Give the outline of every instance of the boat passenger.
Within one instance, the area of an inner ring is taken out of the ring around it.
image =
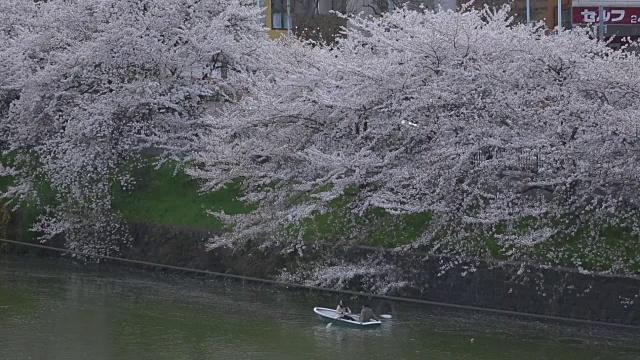
[[[341,315],[344,314],[350,314],[351,312],[351,311],[349,307],[345,306],[342,300],[340,300],[339,304],[336,309]]]
[[[340,314],[339,318],[354,321],[356,320],[352,317],[347,314],[351,314],[351,311],[349,307],[345,305],[344,304],[342,300],[340,300],[340,302],[336,309],[336,311]]]
[[[375,315],[373,311],[368,304],[364,304],[360,316],[360,321],[361,323],[366,322],[370,322],[372,318],[379,321],[380,319]]]

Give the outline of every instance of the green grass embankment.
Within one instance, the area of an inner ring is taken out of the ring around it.
[[[134,172],[137,179],[136,186],[129,190],[124,189],[118,184],[113,185],[113,209],[121,214],[126,221],[133,223],[159,224],[196,229],[222,229],[222,223],[206,213],[206,209],[223,210],[228,213],[238,213],[250,211],[250,207],[237,200],[239,189],[235,183],[220,191],[206,194],[199,194],[199,184],[180,171],[173,177],[175,166],[169,164],[156,169],[150,164]],[[15,204],[8,204],[9,200],[0,198],[0,235],[27,242],[35,242],[35,235],[30,230],[38,217],[43,214],[43,207],[32,200],[21,204],[19,211],[14,212],[10,211]],[[55,204],[55,194],[47,185],[38,190],[43,205]],[[15,182],[9,177],[0,177],[0,191],[5,192]]]
[[[239,184],[231,184],[226,188],[212,193],[200,194],[198,182],[188,177],[184,172],[180,171],[174,175],[175,165],[167,164],[157,169],[150,164],[135,171],[136,184],[131,190],[123,189],[118,183],[114,187],[113,200],[112,205],[127,221],[152,224],[161,224],[188,228],[221,230],[223,224],[213,216],[207,214],[207,209],[216,211],[223,210],[229,214],[247,213],[251,208],[237,199],[240,195]]]
[[[231,184],[224,189],[210,193],[200,194],[199,183],[180,171],[174,174],[175,168],[174,164],[166,164],[156,169],[150,162],[147,166],[134,170],[135,184],[129,189],[125,189],[117,182],[113,187],[113,209],[122,215],[126,221],[134,223],[160,224],[187,228],[219,230],[223,229],[223,224],[213,216],[207,214],[207,210],[223,211],[228,214],[248,213],[253,208],[238,200],[241,195],[238,184]],[[304,239],[310,241],[334,242],[338,239],[356,237],[361,244],[389,247],[410,243],[418,238],[430,218],[429,214],[417,214],[395,217],[379,209],[370,210],[362,217],[353,217],[348,208],[350,199],[347,195],[333,201],[330,205],[331,211],[303,223]],[[40,213],[36,204],[23,204],[19,238],[24,239],[29,234],[28,230]],[[5,189],[13,182],[8,178],[0,178],[0,189]]]
[[[207,210],[222,210],[228,214],[248,213],[253,208],[236,199],[242,195],[238,184],[231,184],[226,188],[212,193],[200,194],[198,182],[180,171],[174,175],[174,166],[169,164],[156,169],[150,165],[135,171],[136,185],[127,191],[118,185],[114,186],[113,209],[121,213],[127,221],[133,222],[170,225],[179,227],[218,230],[222,229],[222,223],[213,216],[206,214]],[[314,219],[305,221],[302,226],[305,240],[314,241],[334,242],[338,239],[354,235],[354,228],[361,243],[366,245],[391,247],[410,243],[418,238],[430,218],[428,214],[403,215],[399,217],[393,216],[379,209],[370,210],[362,217],[353,217],[348,209],[349,197],[345,196],[331,202],[330,207],[333,211],[318,216]]]
[[[246,213],[252,209],[237,199],[241,194],[238,184],[231,184],[226,188],[212,193],[200,194],[198,182],[179,171],[174,175],[175,166],[168,164],[156,169],[151,164],[135,171],[136,184],[130,189],[124,189],[115,184],[113,190],[113,208],[123,216],[126,221],[133,223],[159,224],[194,229],[222,230],[223,225],[215,217],[207,214],[206,210],[222,210],[229,214]],[[304,221],[299,228],[291,229],[293,233],[302,228],[304,240],[333,243],[341,239],[348,239],[362,245],[389,247],[408,244],[418,239],[430,220],[430,215],[426,213],[396,216],[379,209],[371,209],[361,216],[353,216],[349,208],[351,197],[346,195],[331,201],[329,212]],[[574,235],[558,235],[554,239],[518,250],[527,261],[570,266],[574,266],[578,263],[585,269],[606,270],[620,262],[625,263],[631,271],[640,272],[640,237],[631,234],[631,230],[621,227],[609,227],[602,230],[600,241],[592,241],[587,226]],[[509,250],[502,247],[495,234],[480,233],[461,239],[449,240],[441,237],[438,252],[446,254],[464,254],[501,260],[507,260]],[[37,206],[31,204],[25,204],[16,236],[21,240],[31,240],[29,228],[39,214]],[[0,186],[9,186],[11,179],[0,179]],[[529,224],[525,218],[521,226],[525,231]],[[427,252],[435,250],[428,245],[422,248]]]

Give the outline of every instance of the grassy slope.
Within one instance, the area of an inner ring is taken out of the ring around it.
[[[363,244],[374,246],[393,246],[410,243],[418,238],[430,218],[428,214],[419,214],[403,216],[393,216],[379,209],[368,210],[363,216],[354,217],[349,209],[350,197],[346,195],[329,202],[330,211],[303,222],[301,227],[292,229],[296,231],[300,228],[303,230],[303,238],[308,241],[334,242],[338,239],[346,238],[350,240],[356,240]]]
[[[234,184],[225,189],[213,193],[199,194],[199,184],[180,171],[174,175],[174,167],[168,164],[156,170],[149,166],[136,171],[137,185],[128,191],[114,185],[113,207],[123,215],[127,221],[171,225],[180,227],[218,230],[223,226],[215,217],[206,214],[205,209],[223,210],[227,213],[243,213],[251,209],[237,199],[240,194],[238,186]],[[410,243],[418,238],[431,218],[428,214],[393,216],[379,209],[374,209],[359,217],[353,217],[348,210],[349,198],[345,196],[333,201],[331,205],[332,210],[302,224],[305,239],[332,242],[344,238],[353,239],[364,245],[390,247]],[[640,261],[640,238],[632,235],[625,228],[609,228],[603,232],[605,241],[592,243],[585,232],[536,245],[528,250],[529,257],[533,260],[571,265],[575,256],[585,259],[582,266],[587,269],[609,269],[616,259],[623,258],[629,262],[633,260]],[[440,250],[455,252],[465,249],[464,253],[506,260],[506,255],[493,234],[478,234],[475,238],[456,242]],[[20,222],[17,237],[23,240],[31,240],[32,236],[28,229],[39,213],[34,205],[27,204]],[[10,179],[0,179],[0,189],[10,184]],[[631,268],[640,272],[640,263]],[[562,254],[553,259],[547,254]]]
[[[127,220],[135,222],[163,224],[189,228],[212,229],[222,229],[222,224],[214,217],[207,214],[205,210],[223,210],[227,213],[234,214],[246,212],[251,209],[237,199],[240,193],[237,185],[232,185],[225,189],[215,192],[201,195],[198,191],[199,187],[198,183],[182,172],[173,175],[175,168],[171,165],[165,165],[157,169],[153,169],[149,166],[137,172],[138,184],[134,189],[124,190],[119,186],[114,186],[114,193],[113,208],[121,213]]]
[[[238,185],[233,184],[222,190],[213,193],[199,194],[199,185],[182,172],[174,173],[174,166],[166,165],[156,170],[149,166],[137,172],[138,184],[134,189],[125,190],[118,186],[114,186],[114,196],[113,207],[123,215],[125,219],[135,222],[164,224],[190,228],[211,229],[222,229],[222,224],[214,217],[205,213],[206,209],[223,210],[229,214],[245,213],[252,209],[236,199],[241,195]],[[425,224],[429,219],[429,215],[421,214],[404,216],[399,219],[379,210],[371,210],[363,217],[349,221],[348,198],[341,198],[332,203],[333,212],[317,216],[314,221],[307,221],[304,226],[306,240],[334,241],[339,238],[350,235],[354,227],[359,229],[363,243],[375,246],[392,246],[409,243],[420,235]]]

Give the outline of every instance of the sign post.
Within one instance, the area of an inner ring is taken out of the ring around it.
[[[557,3],[558,7],[557,5],[558,11],[557,9],[558,23],[558,31],[561,31],[562,29],[562,0],[558,0]]]
[[[598,29],[598,37],[599,41],[603,41],[604,37],[604,7],[600,4],[598,11],[598,18],[599,22]]]
[[[291,0],[287,0],[287,35],[290,37],[292,33],[291,26],[292,28],[291,13]]]

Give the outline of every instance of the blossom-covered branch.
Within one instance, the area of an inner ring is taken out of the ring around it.
[[[254,70],[259,62],[254,54],[267,40],[258,20],[261,10],[237,0],[200,1],[196,0],[107,0],[59,1],[39,2],[10,0],[0,5],[0,125],[2,131],[3,157],[11,166],[11,174],[17,182],[8,195],[15,198],[34,194],[36,188],[49,185],[56,195],[56,201],[34,227],[48,237],[63,233],[72,248],[87,246],[87,251],[105,251],[116,244],[124,232],[116,215],[111,212],[111,186],[115,181],[126,185],[132,180],[124,167],[136,164],[145,150],[161,148],[163,158],[188,159],[202,126],[199,119],[205,111],[225,99],[235,97],[240,88],[235,74],[249,69]],[[93,246],[96,237],[104,238],[104,246]]]
[[[282,236],[295,224],[326,211],[328,202],[350,193],[353,214],[379,207],[393,214],[430,213],[450,230],[446,233],[426,229],[419,243],[432,243],[436,234],[446,243],[476,228],[492,231],[503,228],[500,240],[504,249],[532,246],[553,236],[560,230],[572,233],[589,223],[595,240],[603,225],[615,223],[636,227],[640,162],[636,126],[640,114],[639,59],[635,53],[611,50],[584,31],[567,31],[548,37],[541,25],[512,24],[507,7],[494,11],[472,9],[464,12],[399,10],[379,18],[355,18],[335,46],[286,42],[278,53],[264,54],[267,63],[278,65],[248,77],[249,95],[227,110],[225,118],[208,119],[210,133],[204,139],[206,149],[196,158],[203,165],[192,174],[207,181],[207,189],[217,189],[233,179],[242,178],[248,199],[261,205],[255,213],[228,217],[236,230],[229,236],[237,240],[260,237],[270,238]],[[521,220],[535,217],[523,231]]]

